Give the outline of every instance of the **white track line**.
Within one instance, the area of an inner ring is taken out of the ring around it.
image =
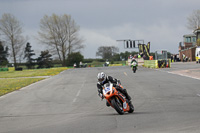
[[[127,77],[127,73],[125,72],[124,73]]]
[[[175,73],[167,71],[168,73],[177,75],[185,77],[187,77],[195,79],[200,80],[200,78],[195,77],[187,75]]]
[[[198,78],[186,75],[182,74],[180,74],[172,72],[159,70],[158,71],[166,72],[170,74],[179,75],[179,76],[188,77],[194,79],[200,80],[200,78]],[[196,95],[200,97],[200,94],[198,94]]]
[[[85,81],[84,81],[81,87],[77,93],[75,98],[73,99],[73,103],[75,103],[80,94],[83,87],[85,83]]]
[[[198,94],[196,95],[200,97],[200,94]]]
[[[167,73],[181,76],[190,78],[200,80],[200,78],[195,77],[187,75],[176,73],[168,71],[158,70],[160,69],[153,69],[155,70],[163,72],[167,72]]]

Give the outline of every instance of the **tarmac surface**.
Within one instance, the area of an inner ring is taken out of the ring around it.
[[[0,97],[0,133],[199,133],[200,129],[200,87],[199,71],[200,65],[193,62],[187,62],[185,63],[179,62],[177,63],[172,63],[172,68],[152,69],[139,67],[135,74],[132,72],[130,67],[126,66],[112,67],[101,67],[91,68],[69,69],[59,74],[30,85],[19,90]],[[102,71],[106,72],[105,73],[121,80],[122,85],[126,88],[129,94],[132,98],[132,102],[135,107],[135,113],[127,113],[123,115],[119,115],[113,108],[107,107],[105,99],[103,101],[98,97],[96,84],[97,82],[97,73]]]
[[[163,68],[166,70],[160,69],[157,70],[166,71],[172,74],[176,74],[182,76],[190,77],[195,79],[199,79],[200,81],[200,64],[198,64],[195,62],[176,62],[171,64],[171,68],[167,69],[169,68]]]

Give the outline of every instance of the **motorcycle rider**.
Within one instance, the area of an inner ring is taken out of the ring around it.
[[[101,73],[98,73],[97,78],[98,79],[97,86],[98,90],[98,94],[103,100],[103,88],[104,84],[111,82],[116,89],[122,93],[123,94],[124,94],[130,105],[131,101],[131,98],[128,94],[126,89],[120,87],[119,84],[122,84],[119,82],[121,81],[110,76],[105,76],[107,75],[103,72],[99,72]],[[108,102],[105,103],[107,104],[105,105],[110,106]]]
[[[134,56],[131,61],[131,65],[134,61],[135,62],[137,63],[138,66],[138,62],[135,60]]]

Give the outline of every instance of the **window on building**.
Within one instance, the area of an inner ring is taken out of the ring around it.
[[[186,37],[186,42],[191,42],[191,37]]]
[[[196,37],[193,37],[193,42],[196,42]]]

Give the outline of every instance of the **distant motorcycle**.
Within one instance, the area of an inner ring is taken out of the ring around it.
[[[131,67],[133,72],[135,73],[137,69],[137,62],[133,61],[135,62],[132,62]]]
[[[106,62],[104,64],[105,67],[108,67],[109,65],[109,61],[107,59]]]
[[[114,87],[113,88],[113,84],[111,83],[106,83],[103,88],[103,96],[112,107],[121,115],[122,115],[126,112],[131,113],[134,111],[134,105],[133,107],[132,103],[128,103],[128,102],[125,96]],[[123,88],[121,85],[119,86]]]

